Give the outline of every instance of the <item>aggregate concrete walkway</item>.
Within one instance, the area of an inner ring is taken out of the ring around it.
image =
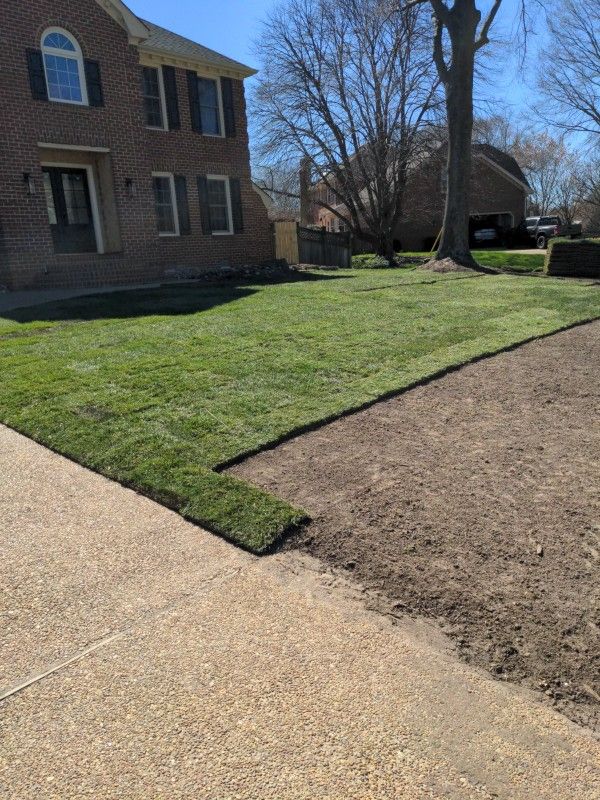
[[[18,800],[84,798],[226,800],[371,800],[403,799],[599,800],[600,794],[600,743],[521,690],[493,681],[456,660],[452,654],[366,612],[353,599],[326,591],[325,582],[290,554],[262,560],[243,553],[151,502],[50,452],[0,426],[0,626],[0,697],[16,689],[0,702],[0,797]],[[69,660],[65,666],[19,690],[19,686]]]

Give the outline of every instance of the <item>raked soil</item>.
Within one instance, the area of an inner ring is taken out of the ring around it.
[[[453,640],[461,657],[502,679],[517,682],[535,690],[573,720],[600,732],[600,322],[594,322],[529,344],[469,366],[290,441],[234,467],[232,472],[307,510],[313,521],[283,546],[303,549],[335,569],[347,571],[363,587],[369,603],[385,613],[433,618]]]

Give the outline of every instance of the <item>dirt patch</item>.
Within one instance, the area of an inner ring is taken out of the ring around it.
[[[476,272],[473,268],[467,266],[459,263],[450,258],[443,259],[433,259],[424,263],[420,268],[421,269],[436,273],[465,272]]]
[[[335,567],[344,569],[372,593],[372,601],[383,613],[417,615],[437,620],[445,633],[452,637],[461,656],[503,680],[511,680],[538,690],[569,717],[598,731],[600,722],[600,325],[597,321],[484,361],[300,437],[233,468],[233,472],[308,510],[314,521],[285,547],[299,547]]]

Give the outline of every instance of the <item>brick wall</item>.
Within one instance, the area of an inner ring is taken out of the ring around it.
[[[144,127],[139,51],[128,44],[127,33],[93,0],[29,0],[26,4],[1,1],[2,27],[0,34],[0,134],[3,144],[0,151],[0,283],[12,288],[82,286],[155,280],[171,267],[209,268],[223,262],[238,264],[261,261],[273,257],[272,240],[266,209],[251,184],[244,89],[242,81],[233,81],[237,136],[231,139],[204,136],[192,131],[185,71],[177,68],[177,82],[182,130],[164,132]],[[119,253],[64,255],[54,254],[44,195],[39,142],[110,149],[115,198],[120,225],[121,249]],[[39,101],[31,98],[25,48],[39,48],[41,34],[50,25],[64,28],[77,38],[85,57],[100,62],[105,106],[98,108]],[[245,232],[228,237],[202,234],[196,176],[216,173],[241,179]],[[188,237],[158,237],[150,173],[164,171],[186,176],[192,233]],[[28,196],[22,173],[31,171],[37,193]],[[133,197],[127,189],[126,180],[133,179],[136,190]]]

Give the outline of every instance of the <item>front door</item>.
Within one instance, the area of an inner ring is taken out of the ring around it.
[[[90,194],[86,169],[57,167],[43,167],[44,187],[55,253],[79,253],[98,252],[90,200]]]

